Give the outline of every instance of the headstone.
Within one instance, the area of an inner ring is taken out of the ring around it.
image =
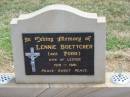
[[[105,40],[106,36],[105,25],[106,24],[105,17],[98,17],[96,13],[87,13],[71,7],[66,5],[51,5],[32,13],[22,15],[18,18],[16,18],[11,21],[12,34],[13,54],[15,68],[16,76],[16,82],[19,83],[87,83],[89,82],[100,83],[104,82],[105,78],[105,45],[106,41]]]

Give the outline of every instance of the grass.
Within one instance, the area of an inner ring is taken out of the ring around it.
[[[28,13],[32,12],[41,8],[47,5],[58,3],[71,5],[72,6],[80,9],[81,10],[88,12],[93,12],[98,14],[99,15],[106,16],[107,20],[107,50],[116,50],[126,48],[130,48],[130,0],[0,0],[0,49],[6,54],[10,56],[11,55],[12,55],[11,39],[10,36],[10,26],[9,24],[12,18],[17,17],[21,14]],[[129,35],[124,35],[127,34]],[[120,34],[121,33],[123,34]]]

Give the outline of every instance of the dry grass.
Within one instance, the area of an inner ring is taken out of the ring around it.
[[[10,55],[10,57],[6,54],[7,53],[2,50],[0,50],[0,72],[4,73],[5,72],[10,72],[10,73],[14,72],[14,69],[12,63],[12,57]]]
[[[111,51],[107,52],[107,59],[106,57],[107,62],[105,63],[107,63],[106,68],[107,71],[121,71],[119,70],[125,71],[129,71],[130,73],[130,49],[122,49],[124,50],[115,51]]]

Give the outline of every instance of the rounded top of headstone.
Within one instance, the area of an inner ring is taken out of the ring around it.
[[[22,15],[18,18],[25,19],[29,18],[34,17],[42,13],[44,13],[50,11],[56,10],[60,11],[64,11],[72,13],[83,17],[91,18],[95,18],[96,19],[97,18],[97,14],[95,13],[88,13],[81,11],[80,10],[67,5],[61,4],[56,4],[52,5],[49,5],[43,8],[32,13],[27,14],[23,15]]]
[[[66,12],[71,13],[84,18],[93,19],[97,20],[97,22],[105,22],[105,17],[98,17],[96,13],[91,13],[85,12],[80,10],[64,4],[52,4],[54,5],[49,5],[41,9],[31,13],[27,14],[23,14],[18,17],[20,18],[16,18],[12,19],[11,24],[15,24],[20,20],[25,20],[33,18],[39,15],[43,14],[47,12],[54,11],[62,11]]]

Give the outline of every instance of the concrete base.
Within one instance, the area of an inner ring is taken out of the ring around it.
[[[14,79],[7,84],[3,85],[0,85],[0,97],[130,97],[130,81],[128,84],[124,85],[116,85],[111,83],[110,80],[112,73],[107,73],[106,76],[106,83],[104,84],[16,84]],[[128,73],[129,74],[130,76],[130,73]]]

